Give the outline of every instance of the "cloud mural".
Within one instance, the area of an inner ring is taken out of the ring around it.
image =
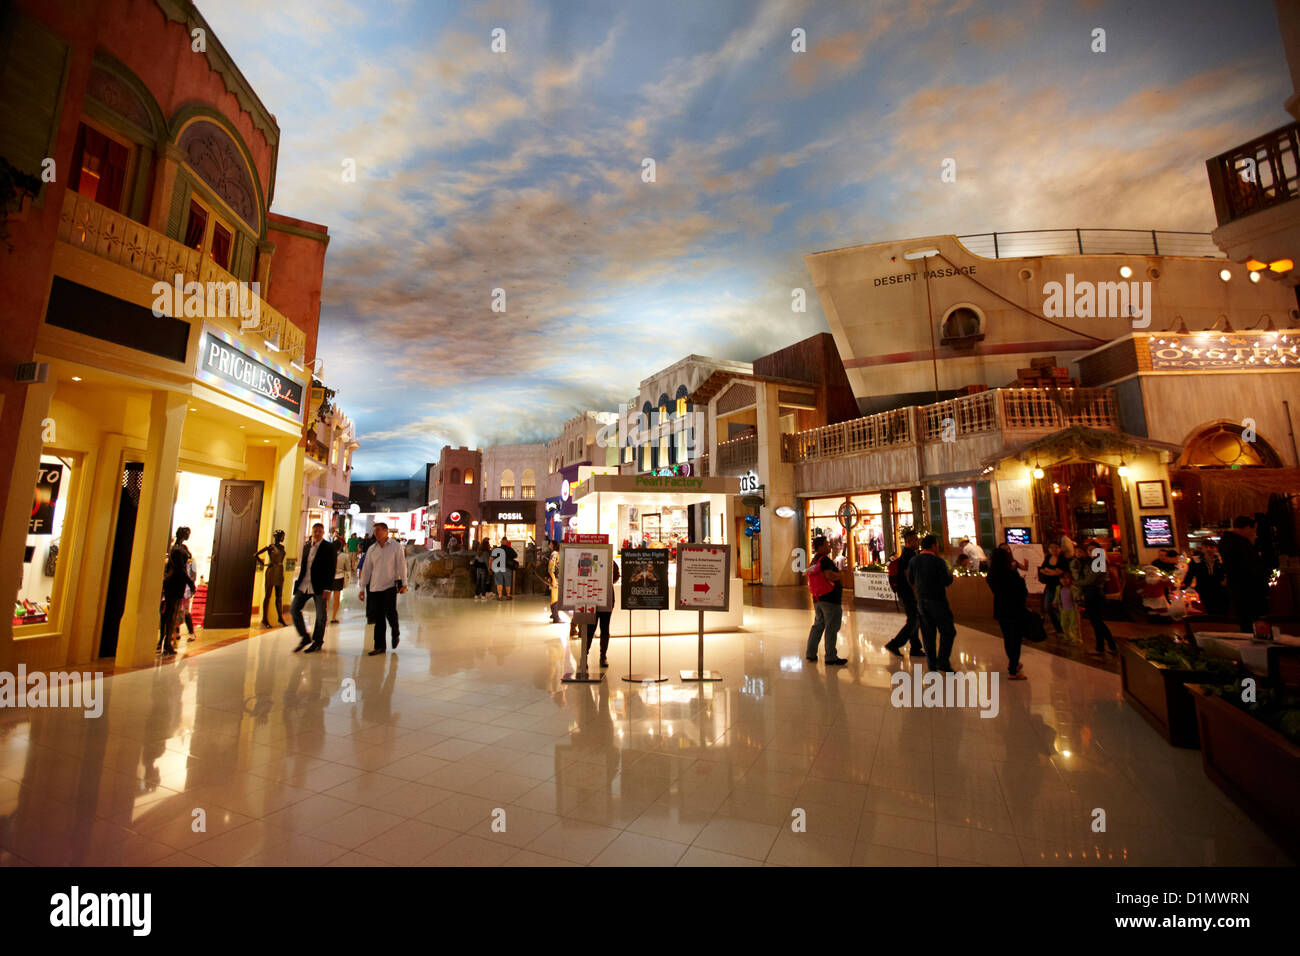
[[[203,13],[283,127],[274,207],[330,226],[320,333],[325,378],[359,428],[358,477],[410,475],[444,445],[543,440],[582,408],[613,409],[648,375],[690,353],[748,360],[827,327],[801,261],[808,252],[907,235],[1077,226],[1208,231],[1215,224],[1203,160],[1289,118],[1281,107],[1290,87],[1271,2],[1142,4],[877,0],[856,4],[784,0],[649,4],[535,0],[371,5],[337,0],[210,0]],[[807,314],[789,311],[793,287],[809,289]],[[1106,29],[1107,52],[1089,49],[1096,27]],[[956,182],[940,182],[943,160],[956,161]],[[357,182],[341,181],[346,158],[356,160]],[[493,289],[505,290],[505,313],[492,311]],[[492,52],[492,30],[504,30],[505,52]],[[805,53],[791,50],[794,30],[805,31]],[[654,159],[654,182],[642,177],[646,158]]]

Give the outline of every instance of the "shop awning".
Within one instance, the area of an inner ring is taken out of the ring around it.
[[[1077,459],[1088,461],[1101,461],[1106,458],[1151,452],[1164,453],[1174,457],[1182,452],[1181,446],[1119,432],[1076,425],[1055,432],[1003,451],[984,459],[983,464],[989,466],[1010,458],[1036,458],[1045,464]]]
[[[1202,468],[1181,468],[1173,472],[1173,479],[1189,493],[1199,492],[1201,513],[1221,519],[1234,517],[1240,514],[1253,514],[1266,512],[1272,495],[1300,495],[1300,468],[1247,467],[1238,469]]]

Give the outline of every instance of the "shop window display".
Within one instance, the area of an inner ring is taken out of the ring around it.
[[[956,547],[957,543],[965,537],[977,541],[978,533],[976,519],[974,486],[967,486],[952,487],[944,489],[944,497],[946,512],[946,528],[949,547]]]
[[[22,580],[16,599],[13,620],[14,627],[50,623],[55,617],[55,605],[62,566],[60,551],[64,549],[63,535],[69,510],[74,466],[72,459],[42,454],[26,542]]]

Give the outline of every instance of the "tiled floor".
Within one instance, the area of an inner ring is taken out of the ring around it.
[[[411,596],[403,602],[404,636],[398,653],[367,657],[360,615],[349,606],[319,656],[294,655],[294,632],[278,629],[165,665],[110,677],[103,717],[87,721],[79,711],[5,711],[0,719],[0,864],[89,865],[864,865],[868,866],[1285,864],[1290,861],[1203,775],[1198,751],[1172,749],[1123,703],[1117,676],[1030,648],[1024,653],[1028,682],[1000,682],[1000,714],[988,720],[973,710],[895,709],[889,701],[889,676],[899,666],[882,648],[902,620],[895,614],[848,612],[839,649],[852,663],[837,670],[803,660],[810,612],[780,607],[748,607],[745,632],[707,637],[707,664],[726,680],[702,687],[677,680],[677,669],[695,666],[695,638],[664,639],[665,684],[627,684],[628,642],[615,639],[607,681],[597,685],[561,684],[572,664],[566,626],[546,624],[540,597],[488,604]],[[960,627],[957,667],[982,671],[1004,666],[1000,639]],[[654,640],[637,640],[635,671],[653,667]],[[1106,832],[1092,832],[1097,809],[1105,810]]]

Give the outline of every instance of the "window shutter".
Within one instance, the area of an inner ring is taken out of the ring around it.
[[[237,279],[244,281],[251,281],[254,255],[256,248],[256,242],[248,237],[244,232],[236,230],[235,248],[231,263],[231,271]]]
[[[929,505],[929,532],[939,537],[941,546],[947,543],[943,527],[942,491],[939,486],[929,486],[927,493]]]
[[[43,160],[50,156],[53,149],[68,57],[68,45],[37,21],[5,4],[8,10],[0,31],[0,152],[15,169],[33,176],[41,176]],[[56,174],[66,181],[69,172],[59,167]],[[72,161],[69,155],[63,162]]]
[[[980,547],[989,552],[996,547],[993,513],[991,498],[991,481],[980,481],[975,484],[978,531]]]
[[[174,240],[183,242],[188,215],[189,202],[191,191],[189,183],[181,176],[177,176],[176,183],[169,212],[167,228],[167,235]]]

